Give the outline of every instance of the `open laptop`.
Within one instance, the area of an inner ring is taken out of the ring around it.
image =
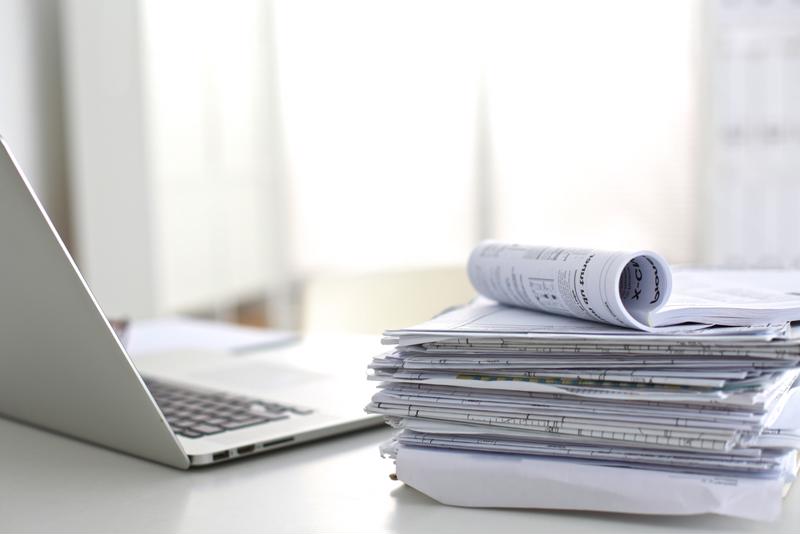
[[[0,139],[0,360],[0,415],[182,469],[217,463],[381,423],[380,417],[364,414],[363,407],[369,395],[364,378],[364,350],[373,350],[356,338],[304,342],[248,356],[234,356],[225,352],[172,353],[137,360],[135,367],[97,303],[76,266],[6,144]],[[308,366],[315,360],[329,365]]]

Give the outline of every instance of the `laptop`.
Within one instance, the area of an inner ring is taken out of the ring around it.
[[[353,337],[302,341],[249,355],[235,355],[222,351],[179,351],[138,359],[135,366],[98,304],[4,140],[0,139],[0,384],[0,415],[5,417],[181,469],[224,462],[378,424],[381,419],[362,410],[371,392],[365,377],[365,358],[374,353],[376,341]]]

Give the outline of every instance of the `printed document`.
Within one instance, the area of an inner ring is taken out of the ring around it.
[[[800,320],[800,294],[740,283],[729,276],[723,286],[712,274],[685,272],[674,280],[668,263],[658,254],[650,251],[617,252],[588,249],[525,246],[489,241],[477,245],[470,257],[467,270],[470,280],[478,293],[503,304],[641,330],[654,332],[659,327],[689,323],[712,325],[744,326]]]

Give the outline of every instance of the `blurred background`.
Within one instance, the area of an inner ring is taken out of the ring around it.
[[[419,321],[472,296],[463,267],[472,245],[487,237],[533,244],[654,249],[676,263],[800,268],[800,4],[797,0],[659,1],[625,0],[510,1],[260,0],[0,0],[0,128],[109,316],[138,318],[183,314],[272,327],[373,333]]]

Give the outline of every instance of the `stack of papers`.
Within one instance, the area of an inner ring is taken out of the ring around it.
[[[774,519],[780,512],[781,498],[796,475],[800,430],[800,338],[794,337],[789,320],[800,319],[800,299],[784,286],[739,284],[732,274],[717,283],[712,272],[684,271],[673,277],[667,263],[651,252],[628,254],[483,243],[472,255],[468,270],[473,283],[484,296],[422,324],[385,333],[384,342],[395,347],[371,362],[371,378],[380,384],[367,410],[384,415],[399,433],[381,449],[396,460],[398,478],[444,503],[459,505],[576,509],[639,513],[688,514],[709,512],[755,519]],[[749,271],[741,276],[757,281]]]

